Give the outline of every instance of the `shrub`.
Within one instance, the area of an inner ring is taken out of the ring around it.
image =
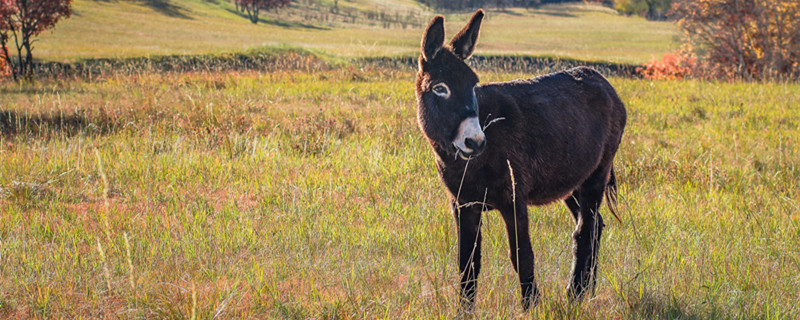
[[[666,80],[682,79],[693,76],[698,65],[695,58],[688,54],[687,50],[682,49],[676,52],[665,54],[660,61],[654,58],[648,63],[645,66],[637,68],[637,72],[647,79],[668,79]]]
[[[637,15],[655,20],[662,20],[666,18],[666,14],[671,5],[673,0],[614,0],[614,9],[623,14],[630,15]]]
[[[800,1],[794,0],[676,0],[672,7],[672,13],[685,35],[686,41],[693,48],[692,52],[701,61],[700,68],[703,76],[729,80],[737,80],[800,79]]]
[[[648,9],[647,3],[642,0],[616,0],[615,3],[614,8],[619,12],[623,14],[630,15],[645,15]]]

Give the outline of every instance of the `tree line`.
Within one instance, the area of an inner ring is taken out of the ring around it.
[[[573,2],[577,2],[582,0],[417,0],[421,3],[435,9],[444,10],[450,10],[454,11],[467,10],[481,8],[496,8],[503,9],[513,7],[518,7],[531,8],[542,4],[551,3]]]
[[[666,19],[673,0],[417,0],[421,3],[435,9],[457,11],[481,8],[494,8],[503,9],[512,7],[523,8],[534,8],[544,4],[576,2],[588,2],[601,4],[613,8],[619,12],[626,15],[637,15],[652,19],[661,20]]]
[[[653,20],[662,20],[666,19],[674,0],[614,0],[613,5],[614,9],[623,14],[630,15],[638,15]]]

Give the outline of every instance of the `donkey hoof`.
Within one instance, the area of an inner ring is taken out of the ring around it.
[[[528,311],[533,308],[534,308],[538,305],[539,301],[539,296],[537,295],[533,295],[535,296],[523,297],[521,303],[522,303],[523,311],[527,312]]]
[[[580,285],[576,286],[571,285],[566,288],[566,294],[567,300],[570,304],[579,303],[585,298],[587,290],[585,290],[585,287]]]
[[[522,306],[524,311],[528,311],[532,308],[534,308],[538,305],[539,299],[540,294],[539,293],[538,288],[534,287],[531,291],[526,294],[523,294],[521,301]]]
[[[459,315],[467,315],[474,314],[475,310],[475,304],[473,299],[470,299],[462,297],[459,300]]]

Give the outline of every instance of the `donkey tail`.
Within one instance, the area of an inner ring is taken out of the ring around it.
[[[606,202],[607,206],[614,217],[618,222],[623,223],[620,219],[617,214],[617,199],[618,195],[617,188],[615,172],[612,166],[608,183],[607,182],[605,193]]]

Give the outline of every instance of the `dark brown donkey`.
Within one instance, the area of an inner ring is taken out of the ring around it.
[[[434,18],[425,32],[416,83],[417,110],[419,126],[435,151],[438,172],[449,192],[458,228],[462,307],[473,308],[477,279],[481,266],[481,212],[498,209],[504,219],[509,237],[511,261],[520,278],[523,308],[527,309],[537,301],[538,291],[534,277],[534,256],[531,248],[527,205],[540,205],[563,200],[571,212],[577,226],[574,232],[574,259],[567,294],[571,301],[579,299],[594,285],[599,244],[604,223],[598,211],[605,193],[608,203],[613,201],[616,190],[613,163],[626,122],[626,109],[614,89],[602,75],[589,68],[582,67],[530,79],[499,83],[479,84],[477,74],[463,61],[471,55],[475,46],[484,12],[478,9],[467,26],[456,35],[449,45],[445,45],[444,19],[440,15]]]

